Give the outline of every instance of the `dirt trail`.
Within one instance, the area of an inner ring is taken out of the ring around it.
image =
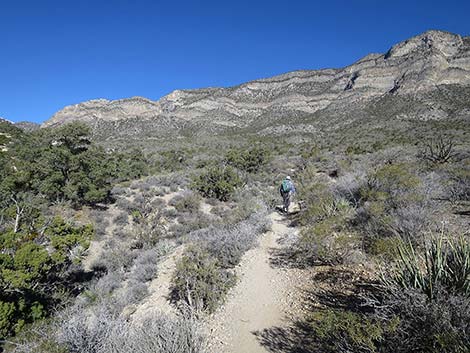
[[[248,353],[269,352],[266,348],[262,346],[257,338],[257,334],[270,327],[283,325],[289,313],[297,300],[297,284],[303,278],[302,270],[275,267],[271,264],[272,254],[281,248],[279,242],[283,235],[297,230],[286,226],[283,216],[273,212],[270,216],[273,222],[272,229],[261,238],[259,247],[253,249],[246,253],[236,271],[240,280],[229,296],[225,304],[208,320],[207,325],[211,341],[211,351],[233,353]]]

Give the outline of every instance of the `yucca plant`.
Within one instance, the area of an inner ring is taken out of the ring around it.
[[[409,289],[418,289],[422,291],[432,300],[438,287],[444,288],[452,292],[462,294],[470,297],[470,243],[463,237],[445,239],[442,235],[431,239],[430,243],[426,248],[424,252],[424,257],[417,254],[412,244],[399,244],[398,251],[399,256],[394,270],[387,276],[382,276],[383,283],[390,286],[396,286]]]
[[[448,271],[446,278],[453,287],[468,296],[470,296],[470,243],[463,237],[461,237],[456,240],[449,243],[450,250],[446,260]]]

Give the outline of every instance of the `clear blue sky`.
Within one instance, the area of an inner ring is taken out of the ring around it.
[[[235,85],[247,81],[299,69],[314,69],[345,66],[371,52],[385,52],[393,44],[430,29],[441,29],[464,35],[470,35],[470,1],[411,1],[348,0],[304,1],[283,0],[185,1],[115,0],[111,1],[65,0],[0,0],[0,116],[15,121],[27,120],[41,122],[66,105],[97,98],[117,99],[133,96],[141,96],[156,99],[177,89]]]

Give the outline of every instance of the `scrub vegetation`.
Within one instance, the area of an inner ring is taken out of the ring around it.
[[[429,121],[415,122],[414,133],[402,126],[386,127],[379,132],[365,122],[361,130],[337,130],[323,136],[263,136],[248,134],[154,141],[140,150],[122,145],[120,149],[93,138],[86,126],[78,123],[26,132],[2,123],[2,151],[0,155],[0,341],[5,352],[79,352],[208,352],[206,338],[200,328],[201,319],[217,310],[237,281],[235,269],[247,251],[257,246],[259,237],[270,229],[269,215],[280,202],[277,185],[287,173],[293,177],[302,210],[285,218],[299,233],[283,247],[283,265],[318,269],[336,278],[347,272],[343,288],[317,289],[323,278],[310,279],[312,304],[293,324],[296,329],[284,332],[295,348],[307,352],[467,352],[470,348],[470,256],[468,225],[470,198],[469,128],[464,123],[456,134],[452,123]],[[176,315],[160,313],[137,318],[136,312],[152,293],[152,282],[159,278],[159,266],[179,249],[181,253],[170,278],[171,302]],[[261,334],[263,344],[274,352],[282,352],[268,330]]]

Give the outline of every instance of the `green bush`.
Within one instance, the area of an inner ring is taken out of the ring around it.
[[[320,183],[315,183],[303,188],[302,188],[300,192],[302,194],[304,203],[305,204],[303,212],[301,214],[301,224],[306,225],[313,224],[333,216],[337,210],[336,200],[326,184]]]
[[[220,268],[216,259],[212,258],[208,253],[196,247],[192,247],[187,249],[181,260],[177,264],[176,271],[172,280],[172,295],[175,300],[184,302],[198,311],[203,311],[213,312],[224,299],[226,293],[235,283],[235,276]]]
[[[157,165],[159,169],[172,172],[179,170],[186,166],[189,152],[184,150],[167,150],[169,151],[164,151],[160,153],[160,159]]]
[[[249,149],[232,149],[226,154],[225,159],[226,163],[234,167],[249,173],[253,173],[257,172],[269,161],[270,155],[269,150],[263,147],[259,146],[254,147]]]
[[[356,223],[365,234],[368,239],[380,237],[390,237],[399,236],[407,240],[417,241],[419,236],[427,228],[431,221],[430,214],[426,209],[427,201],[421,187],[421,181],[412,171],[411,166],[404,164],[387,164],[369,174],[367,184],[360,191],[362,206],[357,214]]]
[[[454,165],[450,170],[450,179],[448,188],[450,200],[454,202],[459,201],[470,201],[470,161]]]
[[[43,320],[27,326],[16,336],[9,339],[5,346],[5,352],[18,353],[28,353],[32,352],[37,353],[70,353],[65,346],[58,344],[57,340],[57,336],[55,331],[56,327],[56,323],[51,320]]]
[[[308,167],[299,177],[299,182],[297,187],[299,195],[302,195],[302,199],[304,206],[300,218],[300,222],[304,225],[310,225],[330,217],[336,214],[339,207],[344,207],[343,203],[338,201],[326,182],[322,179],[318,177],[316,168]]]
[[[242,182],[240,178],[233,168],[229,166],[218,166],[213,167],[208,167],[208,169],[198,176],[193,179],[192,188],[201,193],[204,197],[215,198],[221,201],[227,201],[233,194],[237,187],[241,186]]]
[[[350,230],[349,223],[354,215],[355,210],[347,200],[335,194],[328,184],[324,181],[318,178],[316,170],[309,168],[300,175],[299,192],[303,198],[304,205],[299,218],[301,224],[305,226],[300,233],[300,236],[294,247],[296,252],[296,260],[309,264],[319,263],[336,264],[345,262],[350,254],[358,247],[358,238],[354,231]]]
[[[468,324],[470,317],[470,303],[467,298],[441,290],[437,292],[434,300],[430,301],[426,295],[416,290],[399,290],[388,294],[376,303],[376,310],[370,313],[366,313],[329,308],[311,313],[305,322],[311,333],[311,342],[308,347],[302,347],[309,352],[321,352],[406,353],[410,352],[433,353],[467,353],[470,348],[470,331]]]
[[[417,192],[417,189],[420,184],[420,180],[415,174],[411,172],[411,167],[405,164],[386,164],[370,174],[368,178],[368,187],[362,190],[362,195],[365,200],[376,201],[381,201],[385,203],[387,207],[398,207],[402,204],[417,200],[421,197]]]
[[[403,242],[402,238],[398,237],[386,237],[382,238],[375,238],[371,239],[366,245],[366,249],[369,254],[382,257],[386,260],[392,260],[396,259],[399,253],[398,250],[399,247]]]
[[[169,204],[175,207],[177,211],[182,212],[186,212],[193,213],[199,211],[201,201],[201,197],[197,194],[191,192],[187,192],[180,196],[177,196],[171,200]]]
[[[26,323],[30,323],[45,317],[57,302],[57,293],[66,291],[75,285],[67,275],[67,270],[80,259],[74,258],[72,249],[78,248],[86,249],[93,234],[93,229],[89,226],[76,227],[67,223],[60,218],[55,218],[41,235],[34,232],[28,233],[16,233],[12,232],[0,233],[0,244],[4,252],[0,257],[0,337],[6,337],[18,332]]]
[[[337,226],[336,221],[341,222],[338,217],[332,217],[318,223],[314,226],[304,228],[301,232],[298,242],[296,246],[298,252],[296,256],[298,261],[302,259],[305,263],[316,264],[328,264],[332,265],[347,262],[349,256],[358,246],[360,242],[356,234],[345,231],[336,232],[335,227]]]
[[[351,311],[344,311],[329,309],[313,312],[308,318],[307,321],[318,343],[318,347],[308,347],[312,349],[316,348],[323,352],[379,352],[378,345],[382,339],[386,330],[392,330],[395,322],[390,323],[388,327],[384,325],[379,321]]]

